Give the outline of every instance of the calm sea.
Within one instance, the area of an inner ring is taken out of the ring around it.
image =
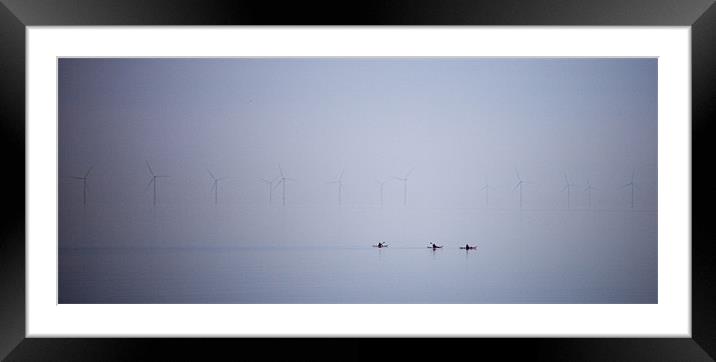
[[[172,246],[168,243],[153,246],[91,247],[60,248],[59,253],[59,303],[407,303],[657,303],[657,262],[656,213],[620,213],[579,216],[577,221],[552,213],[533,217],[522,227],[484,239],[468,240],[479,246],[479,250],[460,250],[463,240],[443,241],[444,248],[433,251],[427,247],[427,241],[418,239],[390,242],[390,247],[381,249],[370,247],[376,241],[368,240],[363,243],[260,245],[256,243],[246,246],[207,242],[207,246],[195,245]],[[641,225],[633,228],[614,228],[615,224]],[[530,233],[530,223],[538,225],[540,232]],[[565,227],[568,222],[579,223],[578,227]]]

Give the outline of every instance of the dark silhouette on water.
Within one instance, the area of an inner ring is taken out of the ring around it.
[[[443,246],[439,246],[434,243],[431,242],[430,244],[432,245],[427,248],[432,248],[434,250],[440,248],[444,247]]]
[[[463,247],[460,247],[460,249],[469,250],[476,250],[477,248],[477,246],[469,246],[469,244],[467,244]]]
[[[381,248],[388,247],[387,243],[384,243],[380,242],[376,245],[373,245],[373,247],[376,247]]]

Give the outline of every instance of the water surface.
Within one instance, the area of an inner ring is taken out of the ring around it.
[[[353,242],[286,244],[213,242],[189,243],[174,245],[169,241],[111,247],[84,246],[59,249],[59,303],[657,303],[656,213],[620,212],[522,212],[508,212],[492,216],[492,222],[485,224],[464,220],[463,228],[475,227],[472,244],[478,244],[480,249],[467,251],[458,249],[465,241],[443,241],[444,248],[432,251],[424,240],[399,240],[382,249],[370,247],[373,242],[357,243]],[[628,230],[615,224],[634,225]],[[484,222],[485,213],[474,214]],[[478,239],[479,234],[492,236]]]

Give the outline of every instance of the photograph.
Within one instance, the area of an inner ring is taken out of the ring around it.
[[[459,57],[399,56],[270,57],[57,57],[57,194],[58,198],[57,303],[62,304],[658,304],[658,65],[658,57]]]
[[[716,79],[716,6],[714,0],[603,2],[594,1],[363,3],[350,7],[299,3],[135,1],[0,0],[0,94],[7,189],[0,257],[0,359],[11,361],[143,360],[219,358],[257,352],[263,359],[360,360],[423,358],[449,360],[497,354],[508,359],[566,361],[713,361],[716,356],[714,246],[703,209],[714,198],[701,164],[710,157],[704,139],[712,133]]]

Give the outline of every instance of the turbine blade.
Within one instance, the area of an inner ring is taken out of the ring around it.
[[[83,177],[73,176],[68,177],[71,178],[80,180],[84,180],[85,178]]]
[[[210,174],[211,178],[215,180],[217,179],[215,175],[207,168],[207,172]]]
[[[148,161],[145,160],[146,164],[151,175],[154,176],[154,173]]]
[[[94,167],[94,165],[90,166],[90,167],[85,174],[85,176],[84,176],[86,179]]]
[[[406,179],[413,173],[414,169],[415,168],[411,168],[405,176],[404,178]]]
[[[278,187],[282,182],[284,182],[283,180],[279,180],[273,187],[273,189],[279,188]]]
[[[565,185],[562,190],[562,192],[563,192],[569,188],[569,185]]]
[[[338,178],[339,181],[341,181],[345,170],[343,169],[340,174]]]
[[[214,181],[212,184],[211,190],[209,191],[213,192],[216,189],[217,185],[217,181]]]
[[[513,191],[517,189],[521,184],[521,182],[519,182],[514,186]]]
[[[153,177],[151,177],[149,182],[145,188],[144,191],[145,192],[147,191],[154,181],[155,178]]]
[[[281,177],[284,177],[285,176],[281,166],[279,163],[279,169]]]

